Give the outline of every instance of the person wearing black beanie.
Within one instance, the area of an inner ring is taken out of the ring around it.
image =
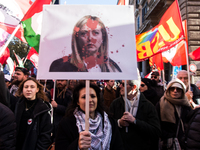
[[[143,78],[141,79],[140,92],[142,92],[147,99],[155,106],[159,100],[159,98],[156,92],[152,87],[153,82],[152,81],[152,80],[147,78]]]

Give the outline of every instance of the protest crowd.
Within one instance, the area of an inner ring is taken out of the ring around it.
[[[85,131],[85,101],[86,95],[85,80],[56,80],[54,81],[38,80],[34,77],[30,77],[29,72],[26,68],[16,67],[14,76],[11,80],[10,85],[6,86],[7,79],[4,78],[4,74],[1,70],[0,77],[1,84],[0,89],[1,124],[0,125],[0,149],[17,150],[43,149],[47,150],[50,147],[60,150],[69,149],[103,149],[146,150],[172,149],[176,145],[180,148],[186,150],[200,148],[200,131],[199,127],[200,121],[200,105],[199,107],[200,92],[199,88],[194,84],[188,84],[188,72],[184,70],[179,71],[176,79],[171,80],[166,87],[162,84],[159,71],[152,71],[150,78],[141,78],[139,75],[138,80],[90,80],[89,117],[89,131]],[[125,100],[125,94],[127,94],[127,100]],[[125,91],[125,81],[127,89]]]
[[[180,16],[176,0],[170,6],[160,23],[150,31],[135,36],[132,7],[111,7],[116,16],[108,13],[107,5],[101,13],[100,6],[82,6],[83,10],[79,6],[43,7],[44,4],[49,5],[52,0],[36,0],[24,16],[18,20],[22,23],[25,37],[30,49],[24,63],[17,54],[13,52],[19,64],[9,65],[10,51],[5,45],[0,51],[0,150],[123,150],[200,150],[200,80],[194,84],[191,79],[192,75],[187,66],[187,70],[180,70],[167,83],[164,78],[163,68],[154,62],[155,66],[148,75],[144,76],[144,72],[139,71],[136,61],[143,61],[157,56],[185,40],[181,19],[176,19]],[[27,31],[35,32],[32,27],[35,15],[43,12],[42,34],[33,39]],[[10,11],[1,1],[1,10],[6,15],[17,18]],[[31,72],[25,64],[28,58],[36,70]],[[117,18],[118,23],[113,23],[113,19]],[[39,60],[39,44],[40,42],[40,62]],[[169,27],[162,26],[167,22]],[[76,23],[72,28],[71,22]],[[75,12],[69,16],[68,12]],[[20,33],[16,31],[16,37]],[[52,20],[50,24],[47,19]],[[167,21],[166,16],[170,16]],[[174,38],[170,37],[174,33]]]

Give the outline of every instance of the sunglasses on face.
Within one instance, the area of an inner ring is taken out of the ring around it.
[[[151,78],[157,79],[157,76],[151,76]]]
[[[141,84],[141,87],[144,87],[145,85],[146,84]]]
[[[174,91],[176,89],[177,92],[181,92],[183,90],[181,88],[175,87],[170,87],[170,91]]]

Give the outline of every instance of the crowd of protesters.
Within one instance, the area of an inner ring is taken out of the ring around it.
[[[0,72],[0,107],[0,150],[47,150],[54,142],[55,149],[59,150],[66,149],[73,150],[77,149],[112,150],[167,150],[175,148],[181,150],[200,149],[200,109],[199,105],[200,99],[199,81],[195,84],[189,84],[188,77],[188,72],[185,70],[179,71],[176,78],[169,82],[166,89],[160,80],[160,75],[158,71],[154,71],[149,78],[141,78],[138,71],[138,80],[128,80],[124,81],[110,80],[91,80],[89,92],[89,131],[85,131],[85,109],[86,89],[84,80],[56,80],[55,82],[51,80],[36,80],[35,77],[30,77],[29,72],[26,68],[16,67],[12,82],[5,79],[3,72]],[[125,89],[125,83],[127,88]]]

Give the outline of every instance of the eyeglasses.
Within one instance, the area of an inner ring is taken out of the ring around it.
[[[142,87],[143,87],[146,85],[144,84],[139,85]]]
[[[157,79],[157,76],[151,76],[151,78]]]
[[[181,92],[183,90],[181,88],[175,87],[170,87],[170,91],[174,91],[176,89],[177,92]]]

